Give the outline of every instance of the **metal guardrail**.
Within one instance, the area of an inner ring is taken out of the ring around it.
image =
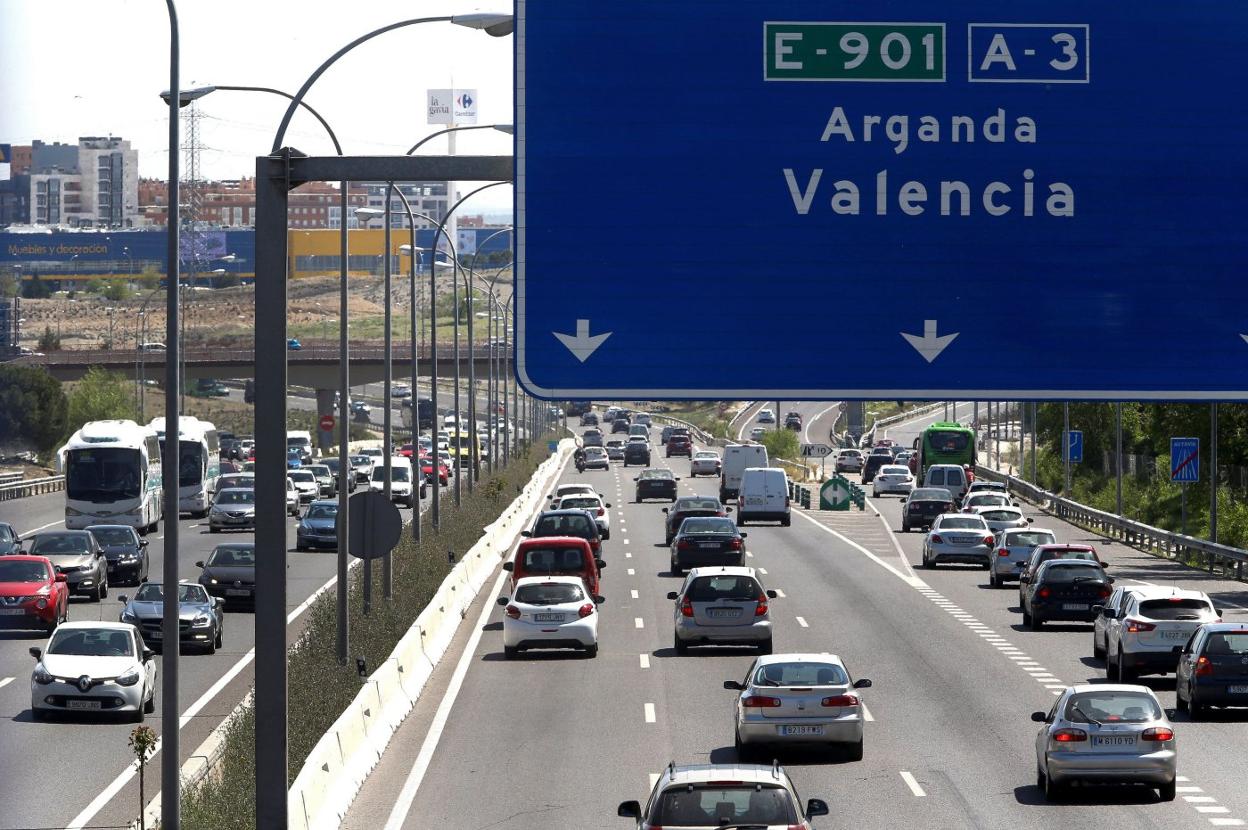
[[[1248,551],[1151,526],[1072,501],[1011,475],[980,466],[976,470],[976,475],[987,480],[1004,482],[1010,491],[1039,506],[1063,520],[1155,555],[1197,566],[1211,574],[1243,581],[1248,560]]]
[[[19,471],[16,472],[0,473],[0,485],[9,484],[21,481],[24,477],[24,473]]]
[[[63,490],[65,486],[65,478],[62,474],[35,479],[0,484],[0,501],[4,501],[27,497],[28,496]]]

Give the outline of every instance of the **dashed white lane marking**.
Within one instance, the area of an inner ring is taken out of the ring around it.
[[[630,543],[630,539],[629,541],[626,537],[623,541],[624,546],[625,545],[629,545]]]
[[[639,594],[638,590],[632,588],[631,593],[631,598],[633,599],[637,599],[639,598]]]
[[[646,723],[656,723],[656,716],[654,704],[648,702],[644,704],[644,715]]]
[[[629,568],[628,570],[627,568],[627,573],[630,577],[631,576],[635,575],[635,570],[631,568]]]
[[[12,677],[7,677],[0,680],[0,689],[12,682],[16,678]]]
[[[925,797],[926,793],[912,774],[906,770],[901,770],[900,774],[902,778],[915,797]]]
[[[649,669],[650,667],[649,655],[644,653],[639,654],[640,669]]]
[[[1202,793],[1203,789],[1197,786],[1176,786],[1176,793]]]
[[[764,568],[761,567],[757,568],[758,573],[762,574],[763,575],[767,575],[768,571]]]
[[[805,628],[809,627],[807,622],[802,616],[797,616],[795,619],[801,627]]]
[[[644,628],[644,619],[639,617],[635,619],[635,628],[640,629]]]
[[[631,552],[625,552],[625,558],[632,558],[632,556]]]
[[[1216,799],[1211,796],[1201,795],[1191,796],[1193,795],[1183,796],[1185,802],[1196,804],[1206,804],[1215,803]]]
[[[754,557],[754,554],[751,552],[747,551],[746,554],[747,557],[752,558]]]
[[[864,721],[869,722],[874,722],[875,718],[874,717],[867,707],[864,702],[861,706]]]
[[[1210,818],[1209,821],[1212,826],[1244,826],[1245,822],[1242,820],[1231,818]]]
[[[786,596],[782,589],[775,589],[776,594],[777,598],[786,598]]]

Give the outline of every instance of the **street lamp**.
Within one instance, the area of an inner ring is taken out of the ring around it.
[[[413,155],[417,149],[432,139],[446,134],[469,130],[492,129],[510,135],[514,135],[514,126],[510,124],[491,124],[487,125],[472,125],[456,126],[437,131],[421,139],[404,154],[409,155]]]

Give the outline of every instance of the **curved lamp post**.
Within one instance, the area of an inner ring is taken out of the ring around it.
[[[478,254],[492,239],[505,233],[513,233],[513,228],[509,226],[498,230],[488,236],[476,247],[472,256],[472,266],[464,268],[469,279],[465,282],[466,294],[469,298],[468,335],[470,359],[469,364],[469,415],[470,431],[473,435],[472,454],[472,476],[469,481],[469,492],[473,491],[473,480],[480,477],[480,461],[476,437],[477,431],[475,362],[476,346],[473,328],[474,315],[472,301],[472,292],[470,280],[476,277],[475,267]]]
[[[404,155],[411,155],[415,153],[417,149],[429,141],[442,135],[470,130],[493,129],[510,135],[514,134],[514,126],[510,124],[491,124],[487,125],[472,125],[456,126],[437,131],[421,139],[408,150]]]

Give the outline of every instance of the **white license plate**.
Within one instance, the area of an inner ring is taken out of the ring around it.
[[[708,612],[708,616],[714,618],[728,618],[739,617],[741,613],[741,609],[732,608],[730,609],[710,609]]]
[[[226,596],[250,596],[251,591],[247,589],[240,589],[231,588],[225,590]]]
[[[1090,608],[1089,604],[1083,603],[1063,603],[1062,609],[1068,611],[1086,611]]]
[[[805,735],[820,736],[824,735],[824,727],[813,725],[790,725],[781,727],[781,734],[787,736]]]
[[[27,612],[23,609],[9,609],[0,609],[0,616],[23,616]]]
[[[745,503],[752,505],[760,505],[764,503],[764,499],[761,497],[748,497]]]
[[[1092,741],[1092,746],[1135,746],[1137,741],[1135,735],[1111,735],[1109,736],[1093,736]]]
[[[65,704],[66,708],[72,710],[99,710],[103,707],[100,701],[92,700],[68,700]]]
[[[564,618],[564,614],[552,613],[535,613],[534,618],[535,622],[562,622]]]
[[[1228,694],[1248,694],[1248,685],[1232,685],[1227,687]]]
[[[1185,640],[1189,638],[1190,633],[1185,631],[1164,631],[1160,632],[1160,638],[1168,640]]]

